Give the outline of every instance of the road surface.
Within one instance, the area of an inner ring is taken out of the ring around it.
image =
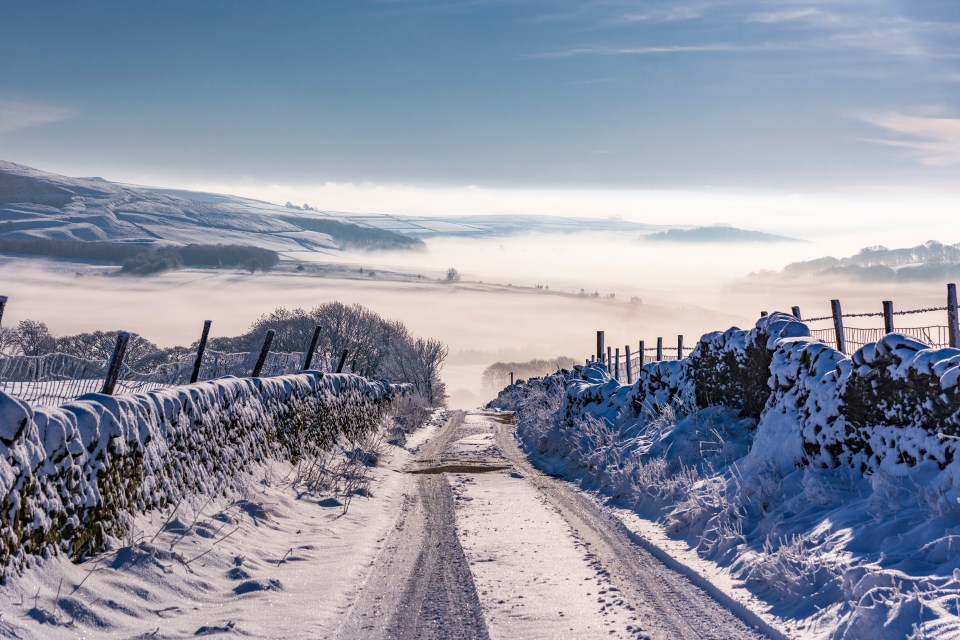
[[[569,483],[538,473],[519,449],[513,436],[512,414],[480,411],[455,412],[435,437],[420,447],[414,460],[404,471],[409,475],[399,516],[336,632],[336,637],[353,639],[380,638],[549,638],[578,637],[727,640],[765,638],[681,574],[669,568],[636,544],[622,523]]]

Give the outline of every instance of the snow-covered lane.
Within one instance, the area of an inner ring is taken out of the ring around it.
[[[455,489],[459,496],[457,515],[463,548],[471,566],[492,638],[604,637],[749,639],[764,637],[680,574],[670,569],[635,544],[619,522],[570,485],[545,476],[533,468],[517,447],[513,434],[512,415],[481,411],[469,413],[464,426],[472,426],[467,437],[474,455],[482,455],[489,464],[507,462],[513,469],[491,474],[454,476]],[[475,444],[482,435],[490,445],[478,453]]]

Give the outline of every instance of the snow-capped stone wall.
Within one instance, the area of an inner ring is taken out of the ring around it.
[[[89,394],[59,407],[36,408],[0,392],[0,579],[34,557],[62,552],[77,560],[102,548],[107,537],[124,535],[126,514],[161,508],[197,491],[215,496],[233,486],[241,473],[266,458],[296,460],[327,445],[337,436],[356,437],[376,428],[393,395],[404,390],[352,375],[309,373],[271,378],[228,378],[139,394],[112,396]]]
[[[776,313],[769,316],[761,318],[752,330],[741,330],[735,327],[723,332],[715,332],[704,335],[686,361],[697,407],[704,407],[720,405],[736,408],[744,417],[759,418],[770,396],[768,381],[771,371],[771,363],[779,340],[801,336],[809,336],[809,328],[791,315]]]
[[[753,446],[758,456],[775,453],[776,463],[788,468],[806,464],[824,467],[848,466],[865,471],[931,461],[943,469],[954,460],[960,441],[960,349],[934,349],[895,332],[847,357],[810,336],[806,325],[787,314],[777,313],[760,319],[752,330],[733,329],[704,335],[690,356],[678,362],[647,363],[633,385],[624,385],[611,378],[603,365],[582,366],[505,389],[490,406],[513,410],[523,406],[525,384],[554,388],[561,384],[565,390],[560,416],[562,423],[572,428],[583,417],[602,420],[611,425],[658,413],[666,405],[679,413],[712,406],[735,408],[742,417],[756,420],[756,435]]]
[[[894,332],[875,343],[867,344],[848,359],[838,360],[834,368],[820,375],[813,371],[806,384],[810,389],[801,410],[805,454],[811,463],[823,466],[849,465],[865,470],[890,469],[899,465],[913,466],[922,461],[934,461],[942,470],[953,461],[960,441],[960,350],[951,348],[935,349]],[[783,345],[784,349],[810,349],[799,345]]]

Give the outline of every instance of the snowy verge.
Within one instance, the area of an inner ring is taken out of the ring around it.
[[[954,638],[960,632],[960,463],[955,458],[960,417],[960,350],[931,348],[894,333],[848,357],[806,336],[806,327],[780,313],[760,321],[754,330],[707,334],[686,361],[645,366],[637,384],[621,386],[600,366],[580,367],[506,388],[491,406],[518,412],[518,437],[530,457],[544,470],[565,476],[635,514],[694,555],[705,575],[721,573],[788,633],[803,638]]]
[[[229,496],[192,495],[166,509],[133,515],[130,535],[110,542],[110,550],[75,564],[62,554],[39,562],[11,578],[0,592],[0,638],[44,639],[91,637],[182,638],[199,636],[269,638],[333,638],[356,600],[403,507],[410,476],[402,472],[414,460],[414,443],[429,440],[446,420],[442,412],[434,412],[427,425],[411,432],[406,447],[381,443],[375,463],[361,470],[367,478],[365,489],[356,494],[345,512],[342,495],[335,486],[306,492],[300,479],[304,465],[270,459],[237,476]],[[352,443],[341,438],[330,448],[343,460],[349,459],[355,447],[370,451],[385,429]]]
[[[141,394],[112,396],[91,393],[63,406],[34,408],[0,392],[0,579],[29,565],[34,556],[48,557],[61,551],[77,561],[101,549],[109,537],[121,538],[129,532],[131,516],[177,503],[189,494],[224,495],[257,463],[272,459],[293,462],[318,452],[339,437],[356,438],[377,428],[387,405],[401,389],[352,375],[309,373],[271,378],[228,378]]]

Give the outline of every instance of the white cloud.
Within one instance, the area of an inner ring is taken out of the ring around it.
[[[876,113],[872,112],[854,114],[857,118],[894,135],[890,138],[870,139],[871,142],[900,149],[909,157],[924,165],[931,166],[949,166],[960,165],[960,118],[944,116],[941,108],[933,109],[925,108],[912,114],[893,112]]]
[[[0,134],[68,120],[76,116],[76,112],[66,108],[0,100]]]
[[[806,8],[758,13],[753,14],[747,18],[747,22],[763,24],[777,24],[795,22],[808,22],[820,25],[833,24],[840,22],[839,16],[810,7],[812,8]]]
[[[637,14],[629,14],[609,21],[613,23],[665,22],[671,22],[695,20],[701,18],[704,14],[702,8],[695,6],[675,6],[661,11]]]
[[[535,54],[537,58],[550,59],[592,55],[597,56],[634,56],[696,53],[733,53],[787,51],[797,50],[801,46],[794,43],[778,43],[742,44],[721,42],[696,45],[679,45],[636,47],[579,47],[558,51]]]

